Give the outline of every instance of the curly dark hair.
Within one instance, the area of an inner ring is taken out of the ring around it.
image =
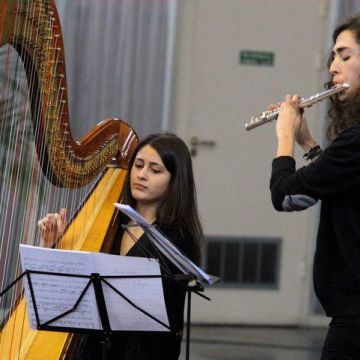
[[[329,121],[327,132],[327,138],[331,141],[341,133],[345,129],[355,126],[360,125],[360,91],[346,101],[341,101],[336,95],[331,97],[331,104],[328,111]],[[338,36],[344,31],[348,30],[352,32],[356,41],[360,46],[360,15],[356,15],[345,19],[337,26],[333,33],[333,44],[335,44]],[[325,85],[326,88],[330,88],[334,85],[332,77],[329,80]],[[333,54],[331,53],[328,59],[328,69],[329,69],[333,60]]]

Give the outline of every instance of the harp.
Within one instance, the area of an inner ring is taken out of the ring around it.
[[[60,23],[54,0],[0,0],[0,159],[1,163],[0,184],[0,291],[21,273],[19,262],[19,243],[38,245],[39,239],[36,220],[50,212],[58,211],[61,207],[66,207],[70,216],[69,226],[57,245],[61,248],[94,251],[107,251],[116,232],[116,216],[113,204],[119,197],[126,171],[129,158],[137,142],[137,136],[131,127],[119,119],[110,119],[103,121],[77,142],[73,139],[70,127],[63,42]],[[0,299],[0,320],[1,326],[0,359],[66,359],[74,337],[72,334],[34,331],[29,328],[25,303],[21,285]]]

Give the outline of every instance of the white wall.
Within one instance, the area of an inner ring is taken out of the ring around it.
[[[281,236],[283,240],[280,289],[278,293],[245,290],[207,291],[215,298],[211,305],[195,300],[194,321],[203,322],[305,323],[308,319],[313,245],[316,234],[317,209],[294,215],[277,214],[271,207],[268,188],[271,161],[275,150],[275,140],[273,124],[247,134],[242,127],[250,116],[266,109],[267,105],[281,100],[286,93],[298,93],[305,97],[323,90],[322,85],[326,79],[324,66],[327,57],[330,10],[331,1],[322,0],[289,1],[277,0],[186,0],[179,3],[178,13],[177,42],[172,113],[173,129],[187,141],[194,135],[208,139],[215,139],[218,145],[212,150],[202,150],[194,160],[200,208],[206,235],[243,236]],[[269,68],[239,65],[238,57],[241,49],[275,51],[275,65]],[[320,142],[323,123],[324,104],[313,107],[309,112],[310,126],[315,136]],[[262,306],[271,303],[278,311]],[[214,314],[215,307],[226,310]],[[238,180],[232,185],[231,180],[234,176]]]

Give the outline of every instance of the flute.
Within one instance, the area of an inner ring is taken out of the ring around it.
[[[344,84],[339,84],[329,89],[304,99],[304,98],[301,99],[299,105],[300,108],[307,108],[324,99],[344,90],[350,88],[349,84],[343,83]],[[280,109],[278,108],[274,110],[267,110],[256,116],[251,117],[250,122],[245,124],[245,129],[250,130],[261,125],[272,121],[277,119],[280,111]]]

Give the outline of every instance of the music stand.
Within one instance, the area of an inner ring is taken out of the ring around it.
[[[103,290],[102,283],[108,286],[128,303],[136,309],[159,324],[168,331],[172,332],[172,329],[165,323],[134,303],[127,296],[117,289],[108,281],[109,279],[150,278],[159,278],[163,275],[116,275],[102,276],[98,273],[93,273],[89,275],[84,275],[32,270],[26,270],[21,274],[8,286],[0,293],[0,298],[14,286],[24,277],[26,277],[29,289],[30,296],[38,330],[79,333],[88,334],[96,334],[104,336],[103,349],[103,359],[106,359],[106,350],[110,341],[109,336],[119,333],[127,333],[127,331],[119,330],[114,330],[111,328],[107,309]],[[33,285],[31,275],[34,274],[66,277],[73,278],[79,278],[88,279],[87,283],[78,298],[70,309],[42,323],[40,320],[39,311]],[[54,326],[53,323],[76,310],[92,284],[94,289],[97,307],[102,327],[102,329],[79,328],[62,326]],[[159,331],[152,331],[153,334]]]
[[[201,297],[209,301],[211,299],[202,294],[204,288],[200,281],[206,282],[209,284],[213,284],[220,279],[219,278],[205,273],[190,260],[163,235],[154,225],[148,223],[145,218],[144,218],[133,209],[130,206],[117,203],[113,204],[126,215],[133,220],[135,224],[122,226],[126,230],[132,226],[141,226],[144,232],[151,241],[154,253],[151,255],[160,259],[160,266],[167,276],[173,280],[186,287],[187,297],[187,315],[186,338],[186,360],[188,360],[190,355],[190,338],[191,316],[191,297],[192,293],[196,294]],[[183,274],[171,274],[170,270],[165,265],[164,258],[166,258],[174,264]],[[180,280],[195,280],[195,285],[184,285]],[[134,241],[137,241],[129,231],[128,234],[132,237]],[[144,248],[144,254],[148,256],[145,252]]]
[[[143,251],[146,257],[156,257],[160,260],[159,263],[161,268],[166,275],[162,276],[174,281],[182,286],[186,287],[187,301],[187,312],[186,319],[187,317],[186,330],[186,355],[185,359],[188,360],[190,359],[190,339],[191,317],[191,294],[193,293],[209,301],[212,300],[200,292],[204,292],[204,286],[198,281],[194,275],[188,274],[172,274],[169,269],[165,266],[165,262],[163,261],[164,257],[152,242],[152,245],[154,253],[147,254],[147,249],[144,248]],[[128,232],[129,236],[135,241],[138,241],[134,237],[131,232],[128,231],[128,228],[131,227],[141,226],[148,238],[154,240],[154,236],[152,232],[150,232],[148,227],[135,223],[130,225],[123,225],[124,230]],[[189,285],[190,281],[195,281],[195,285]],[[185,286],[184,281],[188,282]]]

